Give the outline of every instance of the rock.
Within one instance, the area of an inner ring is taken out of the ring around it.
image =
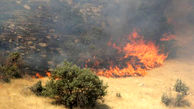
[[[139,83],[138,86],[140,87],[144,86],[144,83]]]
[[[39,46],[44,47],[48,46],[47,45],[46,43],[39,43]]]
[[[10,44],[12,41],[12,39],[10,39],[9,42]]]
[[[31,39],[29,39],[35,41],[37,39],[35,37],[31,37]]]
[[[41,57],[46,58],[48,56],[46,54],[42,54]]]
[[[47,62],[49,65],[53,65],[55,63],[53,61],[49,61]]]
[[[17,4],[21,4],[21,1],[17,0],[19,1],[16,1]]]
[[[36,48],[35,46],[29,46],[29,48],[33,49],[37,49]]]
[[[28,41],[28,45],[32,45],[34,43],[32,41]]]
[[[24,5],[23,7],[28,10],[30,10],[32,8],[28,5]]]
[[[21,36],[17,36],[18,39],[24,38]]]
[[[50,29],[49,32],[55,32],[55,29]]]
[[[47,39],[51,39],[51,36],[47,35],[49,36],[46,36]]]

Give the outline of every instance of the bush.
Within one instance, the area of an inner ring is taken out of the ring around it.
[[[38,96],[41,96],[44,89],[42,86],[42,82],[40,81],[39,81],[31,87],[30,86],[30,90]]]
[[[190,103],[186,100],[184,99],[188,92],[189,88],[179,79],[178,79],[175,84],[174,87],[174,89],[176,92],[177,93],[176,98],[171,97],[166,94],[163,94],[163,96],[161,98],[162,103],[166,105],[167,106],[171,105],[175,107],[181,107],[190,106]]]
[[[21,62],[21,57],[20,53],[14,52],[16,53],[11,53],[8,58],[7,61],[8,66],[9,65],[13,65],[14,64],[19,65]]]
[[[122,98],[120,97],[122,97],[120,93],[116,93],[116,97]]]
[[[21,56],[19,53],[14,53],[10,54],[8,58],[6,60],[5,64],[2,64],[0,67],[0,80],[3,80],[4,82],[8,82],[11,80],[9,79],[16,78],[21,78],[23,73],[22,68],[22,63],[23,65],[22,61]]]
[[[72,63],[65,62],[64,65],[57,68],[51,73],[51,80],[47,82],[42,93],[43,96],[48,96],[53,98],[59,103],[63,104],[68,107],[70,108],[77,107],[83,107],[94,106],[97,100],[101,100],[104,98],[102,97],[106,95],[106,90],[107,86],[104,86],[102,81],[94,74],[93,74],[91,70],[87,69],[82,69],[75,65],[70,64]],[[40,85],[40,83],[37,84]]]
[[[178,79],[175,84],[174,86],[174,90],[179,93],[182,93],[182,95],[187,95],[189,88],[179,79]]]
[[[161,98],[162,103],[166,105],[167,106],[169,106],[172,102],[172,98],[167,95],[168,94],[163,94]]]
[[[186,100],[183,98],[186,97],[182,94],[177,94],[177,97],[176,95],[174,106],[177,107],[181,107],[190,106],[190,103]]]
[[[14,66],[1,66],[0,69],[1,75],[1,79],[5,82],[10,82],[10,79],[13,78],[17,78],[21,77],[21,76],[17,67],[18,66],[12,65]]]

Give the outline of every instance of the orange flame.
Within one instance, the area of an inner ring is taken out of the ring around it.
[[[88,63],[92,60],[88,59],[85,61],[86,65],[85,63],[85,68],[89,67],[88,66]]]
[[[158,46],[153,42],[149,41],[145,41],[143,36],[140,36],[135,30],[133,33],[128,36],[128,38],[130,42],[125,45],[124,47],[119,47],[115,45],[117,44],[112,44],[113,48],[117,49],[118,51],[124,53],[124,57],[123,57],[119,60],[123,61],[121,60],[131,59],[125,64],[127,65],[123,68],[118,67],[120,66],[114,66],[114,67],[111,65],[108,70],[100,71],[97,72],[97,74],[101,76],[112,77],[118,77],[137,76],[144,76],[146,73],[146,71],[159,66],[163,64],[168,55],[169,54],[159,53],[162,51],[159,51],[159,46]],[[108,45],[111,45],[111,42],[109,42]],[[135,57],[136,58],[131,58],[131,57]]]
[[[167,41],[176,39],[176,36],[171,34],[166,34],[162,35],[165,36],[159,40],[161,41]]]
[[[46,75],[49,77],[51,77],[51,72],[46,72]]]
[[[44,77],[42,76],[38,73],[36,73],[36,77],[41,79],[42,78]]]

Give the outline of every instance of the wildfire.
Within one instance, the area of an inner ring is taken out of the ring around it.
[[[46,75],[49,77],[51,77],[51,72],[46,72]]]
[[[145,41],[143,36],[139,35],[135,30],[133,33],[128,36],[128,43],[124,45],[126,46],[121,47],[116,45],[116,44],[109,42],[108,41],[108,45],[111,45],[113,48],[118,50],[118,53],[122,53],[125,55],[118,60],[123,61],[124,61],[126,65],[123,67],[118,67],[122,65],[115,66],[111,65],[110,65],[109,69],[98,71],[97,74],[101,76],[112,77],[119,77],[138,76],[144,76],[146,73],[146,71],[156,67],[161,66],[164,62],[168,55],[168,54],[163,53],[159,50],[159,46],[157,46],[154,42],[150,41]],[[127,62],[126,62],[123,60],[127,60]]]
[[[133,33],[128,36],[127,43],[125,44],[120,44],[123,46],[120,46],[117,44],[110,41],[106,44],[109,46],[113,49],[115,49],[118,55],[119,56],[115,58],[105,59],[105,64],[103,64],[104,60],[98,60],[99,58],[95,56],[86,60],[84,66],[85,68],[89,67],[93,69],[97,69],[96,71],[98,76],[115,77],[120,77],[139,76],[143,76],[148,72],[146,71],[162,65],[167,57],[168,57],[168,53],[166,53],[162,52],[160,46],[159,46],[153,41],[147,41],[143,39],[145,38],[137,33],[139,32],[134,31]],[[166,34],[164,34],[160,41],[167,41],[172,40],[176,38],[174,35]],[[44,78],[38,73],[36,73],[36,78]],[[46,72],[47,77],[51,77],[51,73],[50,72]],[[102,67],[97,67],[99,66],[103,66],[105,65],[106,66],[104,70]]]
[[[33,76],[31,77],[41,79],[45,77],[43,76],[39,73],[37,73]],[[46,72],[45,75],[46,73],[47,77],[51,77],[51,72]]]
[[[41,79],[42,78],[44,77],[42,76],[38,73],[36,73],[36,77]]]
[[[166,41],[173,40],[177,37],[175,35],[169,34],[165,34],[163,35],[164,37],[159,40],[161,41]]]

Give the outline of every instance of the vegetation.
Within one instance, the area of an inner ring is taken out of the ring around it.
[[[176,96],[174,99],[173,97],[168,95],[164,93],[161,98],[162,103],[166,105],[166,106],[170,106],[181,107],[190,106],[190,104],[186,99],[185,101],[185,96],[189,95],[188,94],[188,92],[189,88],[181,81],[183,80],[178,79],[175,84],[174,87],[174,91],[176,92]]]
[[[190,106],[190,103],[186,100],[184,99],[185,95],[181,94],[177,94],[176,98],[175,99],[174,106],[177,107],[181,107]]]
[[[169,106],[172,102],[172,98],[165,94],[163,94],[161,98],[162,103],[166,105],[167,106]]]
[[[42,83],[43,82],[39,81],[31,87],[30,86],[30,90],[38,96],[41,96],[42,94],[42,92],[44,89],[42,85]]]
[[[68,107],[72,109],[74,107],[87,107],[94,106],[97,100],[103,100],[103,96],[107,95],[106,94],[106,90],[107,86],[104,86],[102,81],[94,74],[88,69],[82,69],[77,66],[67,62],[65,62],[63,66],[58,67],[52,72],[50,80],[48,81],[44,87],[43,88],[40,81],[34,85],[31,89],[36,95],[40,95],[50,97],[55,99],[57,103],[63,104]]]
[[[176,82],[176,84],[174,86],[174,90],[177,92],[182,94],[183,95],[187,95],[189,90],[189,89],[179,78]]]
[[[18,53],[14,53],[10,54],[8,58],[6,60],[5,64],[2,64],[0,67],[0,80],[3,80],[4,82],[8,82],[11,80],[9,79],[16,78],[21,78],[23,73],[22,68],[22,62],[21,55]]]
[[[166,7],[170,0],[165,0],[162,2],[154,1],[153,6],[146,4],[146,2],[142,2],[139,8],[135,9],[129,9],[123,6],[123,1],[117,2],[114,0],[110,2],[109,0],[102,1],[96,0],[49,0],[49,2],[46,0],[21,0],[17,1],[11,0],[1,0],[0,3],[1,8],[0,15],[0,32],[1,36],[0,41],[0,51],[3,50],[10,51],[14,49],[24,54],[23,56],[26,62],[30,64],[30,69],[37,71],[44,71],[56,65],[57,63],[61,63],[61,59],[65,57],[69,61],[81,67],[85,66],[87,58],[91,60],[87,67],[95,67],[96,58],[100,63],[97,68],[109,68],[107,60],[113,60],[109,57],[116,59],[115,57],[121,55],[110,46],[106,45],[110,41],[114,43],[126,43],[124,40],[126,35],[133,31],[134,28],[139,29],[141,33],[140,34],[144,36],[146,40],[156,40],[158,43],[164,33],[171,33],[171,28],[165,15],[162,7]],[[124,22],[116,24],[118,18],[119,20]],[[172,50],[168,44],[165,48]],[[115,60],[116,65],[120,60]],[[125,12],[120,12],[123,10],[128,10]],[[25,6],[29,7],[26,10]],[[144,0],[148,2],[150,0]],[[157,11],[151,11],[153,10],[159,10]]]
[[[120,97],[122,97],[120,93],[116,93],[116,97],[122,98]]]

